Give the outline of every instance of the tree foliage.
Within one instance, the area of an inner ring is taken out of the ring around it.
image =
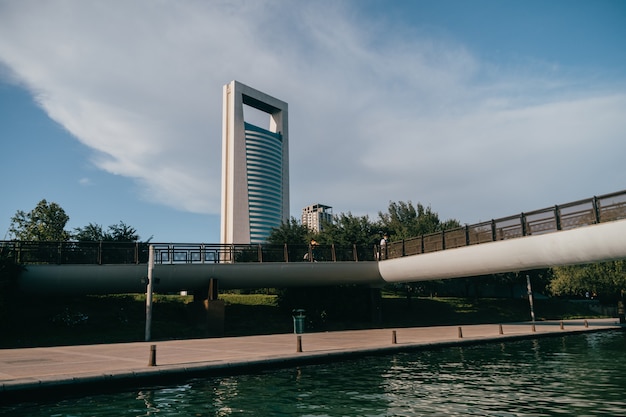
[[[613,299],[620,295],[626,288],[626,261],[620,260],[584,265],[557,267],[553,268],[553,278],[549,285],[549,290],[553,295],[566,296],[582,296],[588,292],[604,299]]]
[[[433,211],[430,206],[425,207],[420,203],[414,206],[411,202],[401,202],[390,202],[387,213],[379,212],[379,224],[381,229],[388,234],[391,241],[406,239],[453,228],[460,227],[460,223],[456,220],[449,220],[441,222],[437,213]]]
[[[376,225],[371,222],[368,216],[355,216],[349,212],[346,214],[342,213],[334,216],[334,222],[325,223],[322,231],[315,237],[319,244],[327,244],[350,245],[355,244],[364,246],[374,244],[377,240],[378,233]]]
[[[311,238],[312,233],[306,225],[301,225],[296,218],[292,217],[288,222],[283,222],[281,226],[272,230],[267,240],[271,244],[308,244]]]
[[[275,244],[307,244],[313,239],[320,244],[353,245],[365,246],[377,244],[381,237],[381,232],[387,233],[392,241],[404,239],[453,228],[461,226],[457,220],[440,221],[437,213],[419,203],[414,207],[411,202],[393,202],[389,204],[388,213],[379,212],[380,221],[374,222],[367,216],[355,216],[351,212],[335,215],[332,222],[325,222],[321,231],[317,233],[309,229],[298,220],[292,217],[289,222],[283,223],[280,227],[273,229],[268,239],[268,243]]]
[[[88,225],[81,228],[74,228],[73,239],[80,241],[100,241],[105,240],[105,233],[101,225],[90,223]]]
[[[34,209],[27,213],[19,209],[11,220],[9,232],[14,239],[25,241],[64,241],[69,240],[71,234],[64,230],[64,228],[69,220],[69,216],[65,212],[57,203],[52,202],[48,203],[44,198],[37,205]]]
[[[13,239],[23,241],[67,241],[71,239],[82,241],[138,242],[139,236],[135,228],[121,221],[116,224],[110,225],[106,231],[100,224],[90,223],[86,226],[75,228],[73,234],[64,229],[70,218],[58,203],[48,202],[43,198],[34,209],[27,213],[19,209],[12,218],[9,232]]]
[[[136,242],[140,239],[135,228],[126,224],[122,220],[118,224],[110,225],[105,232],[101,225],[90,223],[86,226],[81,228],[75,228],[74,231],[73,238],[79,241],[102,241],[125,242]]]

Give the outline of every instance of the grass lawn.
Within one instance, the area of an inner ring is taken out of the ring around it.
[[[145,329],[145,295],[125,294],[123,295],[37,298],[25,297],[12,304],[9,317],[4,317],[0,324],[0,348],[46,346],[143,341]],[[307,316],[307,331],[327,331],[381,327],[402,327],[490,323],[501,323],[530,320],[528,300],[515,299],[415,298],[409,299],[384,293],[381,303],[382,321],[374,324],[368,317],[361,320],[343,320],[327,317],[323,320]],[[245,295],[237,294],[220,294],[219,298],[225,302],[225,336],[240,336],[260,334],[288,333],[293,331],[293,321],[290,311],[279,308],[277,296],[258,294]],[[203,307],[193,303],[192,296],[155,295],[153,309],[152,340],[160,340],[207,337]],[[603,317],[591,312],[585,304],[553,299],[535,300],[536,320]]]

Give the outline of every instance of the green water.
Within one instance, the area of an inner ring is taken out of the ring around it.
[[[0,408],[0,415],[24,416],[326,416],[626,416],[626,332],[615,331],[581,335],[464,347],[458,347],[367,358],[345,362],[269,371],[257,374],[191,380],[184,384],[165,387],[154,387],[119,393],[60,400],[56,402],[21,404]]]

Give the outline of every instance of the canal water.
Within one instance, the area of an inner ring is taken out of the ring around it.
[[[621,416],[626,415],[626,332],[614,331],[579,335],[439,349],[365,358],[343,362],[268,371],[254,374],[190,380],[183,384],[147,388],[113,394],[87,396],[44,403],[24,403],[0,408],[0,415],[23,416],[309,416]]]

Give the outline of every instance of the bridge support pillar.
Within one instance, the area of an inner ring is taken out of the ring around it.
[[[218,280],[212,277],[209,281],[208,292],[206,288],[194,291],[194,302],[202,306],[201,313],[201,322],[205,328],[208,336],[220,337],[224,335],[225,311],[225,306],[224,301],[218,299]]]

